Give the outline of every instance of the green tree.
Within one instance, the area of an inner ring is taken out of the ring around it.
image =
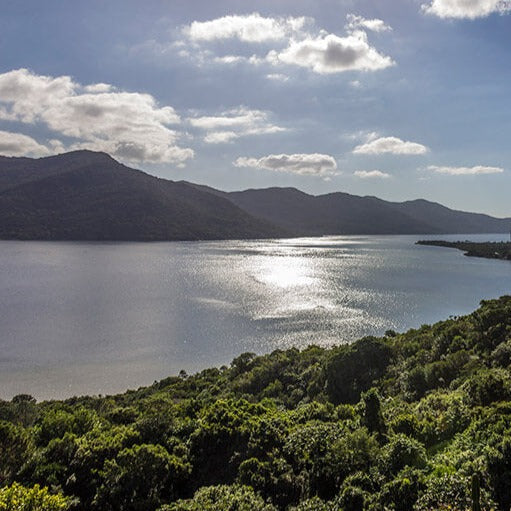
[[[156,508],[164,502],[174,499],[178,494],[178,490],[183,487],[190,472],[190,466],[184,461],[168,453],[166,449],[158,445],[150,445],[142,444],[123,450],[112,460],[106,460],[103,472],[103,483],[98,490],[95,501],[95,507],[103,511],[147,511]]]
[[[16,475],[20,470],[24,463],[26,463],[33,449],[31,439],[27,431],[22,427],[6,421],[0,421],[0,485],[5,485],[13,482]]]
[[[159,511],[276,511],[276,508],[270,504],[265,503],[263,499],[254,492],[252,488],[245,486],[233,485],[231,486],[221,485],[202,488],[195,493],[193,499],[183,500],[161,507]]]
[[[391,350],[385,341],[372,337],[366,337],[347,347],[342,347],[332,352],[325,369],[326,377],[326,389],[329,397],[334,404],[345,403],[356,403],[360,398],[361,393],[369,389],[375,381],[382,377],[391,360]]]

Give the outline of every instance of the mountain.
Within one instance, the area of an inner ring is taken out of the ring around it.
[[[235,204],[254,216],[268,221],[289,230],[296,230],[305,235],[356,234],[396,234],[407,233],[411,234],[431,232],[436,233],[441,232],[426,221],[414,218],[389,206],[387,202],[371,197],[361,197],[339,192],[317,196],[312,196],[293,188],[271,188],[263,190],[251,190],[230,193],[226,196]]]
[[[423,219],[427,218],[429,223],[442,229],[440,232],[449,233],[468,233],[503,232],[508,233],[511,228],[511,218],[499,219],[483,214],[479,214],[453,210],[437,203],[427,201],[423,199],[399,203],[389,203],[399,211],[414,219]]]
[[[511,219],[498,219],[486,215],[457,211],[426,200],[417,200],[398,203],[385,201],[375,197],[362,197],[339,192],[314,196],[293,188],[273,188],[228,192],[183,181],[175,182],[155,177],[123,165],[106,154],[89,151],[76,151],[56,156],[36,159],[0,157],[0,239],[91,240],[129,240],[138,241],[261,238],[342,234],[432,234],[509,232]]]
[[[87,151],[78,151],[41,159],[0,157],[0,238],[7,239],[86,240],[138,240],[143,241],[254,238],[285,236],[286,231],[250,215],[226,199],[200,190],[193,186],[157,178],[122,165],[106,154]]]
[[[223,192],[204,186],[198,186],[202,190],[227,198],[242,209],[254,216],[265,220],[300,235],[361,234],[461,234],[510,232],[511,219],[499,219],[487,215],[453,210],[439,204],[421,199],[399,203],[386,201],[375,197],[362,197],[339,192],[316,196],[310,195],[293,188],[279,188],[253,189],[237,192]]]

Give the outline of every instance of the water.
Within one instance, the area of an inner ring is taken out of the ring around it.
[[[467,258],[458,250],[414,245],[417,236],[345,236],[286,240],[177,243],[112,243],[0,242],[0,398],[7,399],[18,393],[30,393],[39,399],[67,397],[78,394],[109,394],[148,384],[184,369],[189,372],[229,363],[238,354],[248,351],[263,353],[279,348],[304,347],[313,343],[325,346],[351,341],[367,334],[380,334],[389,329],[400,331],[475,310],[480,300],[511,293],[511,262],[472,258]],[[473,240],[501,240],[503,236],[470,236]],[[465,239],[469,236],[448,236],[444,239]]]

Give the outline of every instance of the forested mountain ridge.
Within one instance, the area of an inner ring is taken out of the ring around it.
[[[293,188],[272,188],[234,192],[226,192],[184,181],[172,182],[122,165],[106,154],[89,151],[76,151],[55,156],[37,159],[0,157],[0,239],[169,241],[174,240],[237,239],[348,234],[430,234],[508,232],[511,219],[498,219],[485,215],[455,211],[435,203],[419,200],[395,203],[372,197],[362,197],[339,192],[313,196]]]
[[[174,240],[263,238],[285,236],[287,231],[251,216],[226,199],[199,190],[195,187],[158,178],[120,164],[106,154],[87,151],[78,151],[62,155],[34,160],[26,158],[0,158],[0,239],[161,241]]]
[[[225,193],[218,192],[252,215],[266,220],[283,228],[297,230],[303,235],[360,234],[433,234],[508,233],[511,226],[511,219],[498,219],[488,215],[458,211],[446,207],[439,204],[421,199],[399,203],[390,202],[371,196],[362,197],[339,192],[316,196],[310,195],[293,188],[267,188]]]
[[[34,510],[160,511],[262,510],[313,511],[421,511],[440,510],[465,511],[472,508],[474,494],[484,510],[509,510],[511,499],[511,296],[483,302],[474,313],[399,334],[389,330],[383,338],[367,337],[352,344],[326,349],[315,346],[302,350],[290,349],[261,356],[242,354],[228,367],[208,369],[194,375],[180,374],[138,390],[108,397],[81,397],[37,404],[30,396],[21,395],[0,404],[0,505],[14,495],[20,502],[54,500],[52,507],[42,505]]]
[[[283,228],[298,230],[301,235],[364,234],[403,234],[440,233],[441,229],[425,220],[410,218],[406,213],[389,206],[388,202],[372,197],[361,197],[340,192],[316,196],[310,195],[293,188],[268,188],[270,189],[251,190],[230,193],[225,196],[235,204],[256,217],[264,219]]]

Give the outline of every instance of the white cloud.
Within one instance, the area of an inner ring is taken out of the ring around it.
[[[269,41],[281,40],[290,34],[301,30],[308,19],[302,17],[274,18],[261,16],[258,12],[248,15],[231,15],[204,22],[195,21],[183,30],[186,36],[195,41],[211,41],[221,39],[226,39],[235,38],[245,42],[258,43]]]
[[[304,175],[320,176],[326,178],[337,173],[337,164],[335,160],[332,156],[323,154],[312,153],[310,154],[286,154],[270,155],[260,158],[254,158],[240,157],[233,164],[238,167],[247,167]]]
[[[37,75],[25,69],[21,69],[0,74],[0,119],[13,120],[29,124],[43,124],[56,133],[72,139],[68,149],[86,148],[93,150],[104,151],[124,161],[169,162],[181,163],[194,156],[190,148],[182,148],[177,145],[178,133],[168,126],[180,124],[180,118],[171,106],[160,107],[151,95],[147,94],[117,91],[107,84],[94,84],[84,87],[67,76],[55,77]]]
[[[364,179],[370,179],[374,178],[381,179],[386,179],[391,177],[391,175],[387,173],[377,170],[367,171],[362,170],[358,171],[355,171],[354,174],[357,177]]]
[[[270,80],[275,81],[285,82],[289,80],[289,77],[286,75],[278,73],[271,73],[266,75],[266,78]]]
[[[363,144],[356,146],[352,153],[359,154],[370,154],[375,155],[389,153],[399,155],[418,155],[425,154],[429,149],[425,146],[416,142],[404,141],[396,137],[382,137],[374,140],[371,140]]]
[[[225,55],[227,56],[218,57],[214,57],[213,61],[217,63],[228,64],[237,64],[241,62],[245,62],[249,60],[246,57],[234,55]]]
[[[200,66],[212,61],[213,62],[218,64],[235,65],[242,63],[254,65],[258,65],[266,62],[264,58],[259,57],[255,54],[250,56],[234,55],[227,55],[219,57],[212,57],[212,52],[205,50],[193,52],[193,55],[189,54],[186,57],[188,61],[193,60]]]
[[[235,139],[239,137],[239,134],[233,131],[219,131],[215,132],[209,132],[204,138],[205,143],[215,144],[232,142]]]
[[[356,15],[352,14],[347,14],[347,29],[353,31],[359,29],[363,29],[370,30],[376,32],[381,32],[390,31],[393,29],[382,20],[380,19],[367,19],[361,16]]]
[[[202,65],[204,59],[209,53],[202,50],[203,44],[219,40],[235,39],[250,43],[271,43],[273,49],[250,57],[243,55],[225,55],[211,56],[209,60],[215,63],[232,64],[246,63],[255,65],[268,64],[278,65],[289,64],[308,68],[317,73],[334,73],[352,70],[367,71],[379,70],[394,65],[393,59],[380,53],[368,42],[367,31],[380,32],[388,31],[392,29],[380,19],[368,19],[351,14],[347,18],[347,35],[343,37],[315,28],[313,19],[302,17],[264,17],[257,13],[246,15],[230,15],[208,21],[195,21],[182,29],[189,43],[196,49],[192,52],[187,52],[185,57]]]
[[[89,93],[111,92],[112,91],[116,89],[112,86],[113,85],[102,83],[98,83],[96,84],[88,85],[84,87],[84,90]]]
[[[208,143],[221,143],[230,142],[237,138],[244,136],[255,135],[270,134],[285,131],[285,128],[273,124],[270,120],[270,113],[265,111],[257,110],[251,110],[244,107],[239,108],[226,111],[217,116],[204,116],[187,119],[193,127],[206,131],[204,141]]]
[[[295,65],[308,68],[319,74],[336,73],[353,70],[366,71],[372,71],[384,69],[395,64],[391,58],[380,53],[368,43],[367,34],[363,31],[356,31],[343,38],[333,34],[321,35],[315,38],[308,37],[302,40],[292,40],[288,47],[280,52],[273,51],[268,54],[268,60],[274,64],[282,63]]]
[[[433,172],[443,174],[459,176],[460,175],[479,175],[490,174],[503,173],[504,169],[499,167],[485,166],[462,167],[442,166],[428,166],[427,169]]]
[[[0,154],[6,156],[32,156],[37,157],[50,155],[50,150],[45,146],[40,144],[32,138],[23,134],[3,131],[0,131]]]
[[[511,0],[434,0],[430,3],[422,5],[422,9],[425,13],[435,15],[442,18],[474,19],[488,16],[493,13],[505,13],[511,10]]]

